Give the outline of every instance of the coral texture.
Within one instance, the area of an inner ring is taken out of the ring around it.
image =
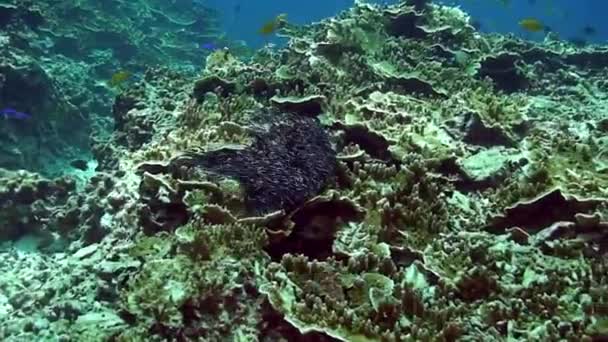
[[[225,48],[208,54],[201,73],[153,66],[116,96],[112,110],[114,125],[108,137],[97,137],[92,152],[98,164],[94,176],[77,182],[68,177],[54,180],[23,171],[0,173],[0,295],[0,340],[121,341],[599,341],[608,337],[608,166],[607,111],[608,49],[595,46],[580,48],[552,38],[539,43],[478,32],[460,9],[427,1],[405,1],[388,7],[357,2],[350,10],[306,27],[286,25],[279,31],[289,39],[284,48],[265,47],[246,59]],[[193,16],[176,16],[172,8],[186,2],[151,1],[163,9],[136,8],[151,16],[189,27]]]

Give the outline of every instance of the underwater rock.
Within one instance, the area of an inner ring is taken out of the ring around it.
[[[59,164],[68,164],[71,159],[78,158],[88,151],[90,144],[89,135],[92,129],[106,130],[108,110],[116,93],[106,82],[118,70],[136,76],[149,65],[177,65],[186,69],[200,64],[200,50],[192,42],[198,39],[206,39],[214,27],[214,13],[206,6],[190,3],[170,4],[137,0],[131,2],[115,1],[101,5],[91,1],[68,2],[64,3],[10,1],[0,4],[0,25],[2,32],[0,47],[7,51],[0,59],[0,101],[2,108],[11,107],[30,115],[33,119],[0,126],[0,145],[11,145],[5,138],[17,132],[20,136],[20,147],[7,152],[0,160],[0,166],[16,169],[40,170],[51,177],[57,175]],[[191,7],[180,14],[175,8]]]
[[[176,120],[175,116],[171,114],[179,104],[190,97],[190,80],[176,72],[166,68],[151,68],[145,71],[143,79],[126,89],[117,96],[112,107],[112,112],[114,119],[114,134],[112,138],[121,145],[125,146],[131,150],[135,150],[151,140],[156,133],[172,129]]]
[[[44,161],[59,158],[72,151],[62,147],[65,143],[86,149],[90,129],[81,112],[65,98],[56,83],[35,59],[15,54],[0,57],[0,110],[13,109],[25,114],[24,117],[7,120],[5,124],[0,126],[0,145],[19,145],[20,149],[1,155],[0,160],[0,166],[12,169],[24,169],[49,171]],[[61,142],[57,141],[57,137],[49,134],[44,134],[45,131],[55,131],[64,138]],[[10,141],[9,137],[19,135],[19,144]],[[70,118],[66,122],[63,118]]]
[[[91,178],[89,183],[84,188],[82,194],[78,193],[71,197],[67,204],[63,207],[55,209],[52,222],[58,232],[62,236],[67,238],[71,241],[78,241],[83,245],[87,245],[97,243],[103,240],[110,232],[110,227],[102,223],[102,217],[107,213],[118,213],[122,208],[123,200],[116,197],[109,196],[115,185],[115,178],[113,174],[108,174],[100,172]]]
[[[102,171],[117,170],[120,162],[121,151],[120,148],[115,145],[113,140],[99,140],[94,137],[91,146],[91,153],[97,162],[96,170]]]
[[[101,174],[92,178],[90,183],[79,192],[75,181],[68,177],[64,177],[51,180],[43,178],[36,174],[31,174],[24,171],[20,171],[14,174],[8,173],[0,179],[0,188],[5,191],[0,193],[0,221],[4,222],[0,227],[0,240],[9,241],[16,240],[24,236],[32,236],[41,240],[39,248],[43,250],[52,250],[65,243],[76,242],[85,245],[96,243],[102,240],[108,233],[107,229],[101,225],[101,218],[106,210],[106,201],[99,200],[98,196],[105,197],[110,191],[114,184],[111,176]]]

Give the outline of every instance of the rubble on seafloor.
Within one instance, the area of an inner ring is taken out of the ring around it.
[[[429,3],[416,10],[404,4],[383,7],[359,3],[346,13],[303,28],[285,27],[282,32],[290,38],[286,48],[260,50],[247,63],[222,50],[210,55],[200,79],[193,83],[180,74],[160,68],[149,68],[143,79],[117,96],[113,109],[116,125],[112,137],[92,147],[99,167],[85,194],[75,190],[68,180],[47,180],[30,173],[1,174],[0,183],[2,238],[15,241],[4,248],[0,265],[0,336],[3,340],[116,341],[418,341],[493,340],[594,341],[608,336],[608,124],[608,49],[600,47],[577,48],[556,39],[535,43],[498,35],[482,35],[473,29],[466,14],[454,8]],[[31,235],[45,237],[38,254],[14,246]]]

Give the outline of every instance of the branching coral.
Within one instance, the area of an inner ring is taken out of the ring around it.
[[[258,273],[263,269],[267,259],[261,253],[261,247],[267,242],[262,228],[242,225],[229,225],[207,226],[202,230],[198,221],[178,229],[174,236],[163,239],[163,245],[171,248],[156,248],[145,240],[132,247],[133,254],[141,257],[143,264],[121,293],[123,307],[135,321],[131,328],[121,333],[119,339],[131,340],[142,333],[151,334],[160,338],[179,336],[186,339],[203,338],[213,340],[253,337],[256,333],[247,325],[261,320],[261,313],[255,310],[263,300],[255,289]]]

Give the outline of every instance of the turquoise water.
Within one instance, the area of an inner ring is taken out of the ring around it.
[[[146,0],[0,0],[0,341],[87,342],[199,341],[272,342],[533,341],[607,341],[608,337],[608,29],[604,21],[608,3],[597,0],[328,1]]]
[[[566,0],[538,0],[534,1],[520,0],[503,1],[497,0],[446,0],[437,2],[461,7],[476,21],[482,23],[482,31],[489,32],[512,33],[530,39],[540,40],[544,37],[543,33],[529,34],[521,30],[517,23],[523,18],[532,17],[541,20],[559,34],[562,39],[584,39],[589,42],[598,43],[606,42],[608,38],[608,28],[602,14],[608,11],[608,4],[601,0],[570,1]],[[353,0],[338,0],[334,1],[314,0],[302,2],[291,2],[266,0],[262,1],[247,1],[231,0],[227,1],[213,0],[206,3],[221,11],[224,30],[232,37],[244,40],[256,47],[264,44],[268,41],[256,34],[257,30],[264,22],[280,13],[287,13],[291,21],[300,24],[307,24],[331,16],[340,11],[348,8],[353,5]],[[596,28],[596,33],[592,35],[585,34],[582,29],[588,26]],[[369,3],[390,4],[396,1],[367,1]],[[270,40],[278,42],[281,40]]]

